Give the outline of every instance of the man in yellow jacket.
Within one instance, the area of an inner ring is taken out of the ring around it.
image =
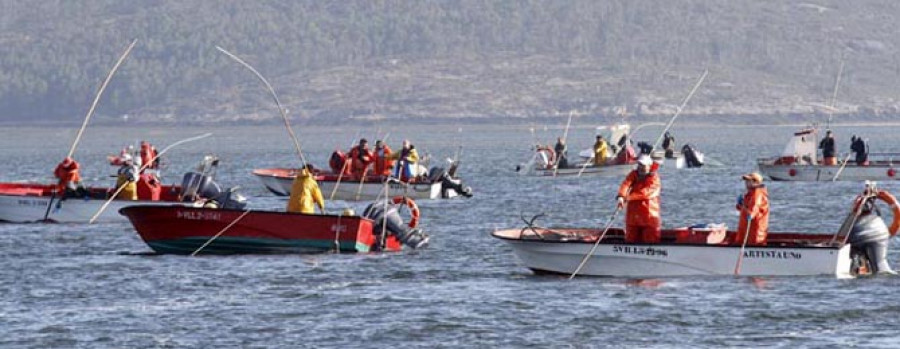
[[[594,156],[593,161],[594,161],[594,165],[599,166],[605,165],[607,160],[607,142],[603,139],[602,135],[596,135],[596,141],[593,148],[594,152]]]
[[[301,213],[306,214],[315,214],[315,205],[318,205],[321,213],[325,213],[324,201],[323,197],[313,174],[313,166],[308,164],[298,173],[293,182],[290,196],[287,207],[287,212]]]

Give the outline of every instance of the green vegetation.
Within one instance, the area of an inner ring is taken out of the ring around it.
[[[522,117],[562,115],[574,107],[583,115],[608,113],[621,104],[636,113],[666,113],[680,100],[703,69],[709,66],[713,75],[693,103],[698,113],[725,114],[801,113],[827,101],[840,60],[846,56],[847,68],[839,99],[850,112],[895,113],[900,63],[897,23],[890,14],[900,13],[900,3],[889,1],[821,1],[806,3],[771,1],[605,1],[501,0],[417,1],[385,0],[335,1],[267,1],[57,0],[21,1],[3,0],[0,22],[0,121],[37,120],[80,121],[102,79],[123,49],[136,37],[139,43],[110,86],[98,112],[108,118],[125,114],[198,120],[265,119],[275,116],[265,94],[246,72],[215,50],[217,44],[245,58],[271,79],[294,116],[311,118],[384,117]]]

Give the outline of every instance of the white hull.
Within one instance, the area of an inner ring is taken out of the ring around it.
[[[837,175],[836,180],[845,181],[862,181],[866,180],[885,181],[896,180],[900,179],[900,170],[891,165],[881,165],[859,166],[852,164],[848,164],[841,170],[839,166],[805,165],[780,165],[764,164],[760,163],[758,166],[761,174],[774,180],[783,181],[833,181]]]
[[[367,201],[374,200],[379,197],[384,197],[384,184],[377,182],[367,182],[360,185],[360,181],[342,181],[338,186],[336,181],[319,181],[318,184],[323,195],[327,199],[332,199],[331,195],[334,191],[334,200],[357,201]],[[447,190],[446,197],[442,196],[441,183],[414,183],[410,184],[402,183],[389,183],[388,196],[406,196],[415,200],[424,199],[452,198],[459,195],[453,190]],[[293,179],[283,177],[256,175],[272,193],[281,196],[289,196]],[[333,191],[336,185],[337,190]]]
[[[656,277],[718,275],[734,275],[741,246],[666,243],[662,244],[629,244],[612,241],[601,243],[579,274],[587,276],[634,277]],[[832,275],[842,278],[851,276],[850,244],[838,247],[793,246],[789,247],[749,247],[745,249],[740,271],[740,276]],[[491,234],[510,244],[516,255],[529,269],[541,273],[571,274],[595,243],[586,241],[561,241],[541,240],[536,238],[518,239],[519,230],[506,230]]]
[[[12,195],[0,195],[0,221],[19,223],[46,221],[62,223],[86,223],[95,215],[106,200],[94,199],[85,200],[80,198],[71,198],[61,201],[57,198],[47,197]],[[137,205],[170,205],[179,203],[166,201],[137,201],[113,200],[95,222],[127,222],[127,218],[119,214],[118,210],[126,206]]]
[[[599,166],[587,165],[582,172],[582,165],[577,165],[570,167],[556,170],[550,169],[539,169],[534,171],[535,175],[540,176],[557,176],[561,177],[584,176],[618,177],[623,177],[636,167],[632,164],[626,165],[613,165]]]

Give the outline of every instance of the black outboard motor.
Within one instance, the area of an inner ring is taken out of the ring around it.
[[[199,199],[206,199],[217,207],[228,209],[235,209],[242,210],[247,206],[246,198],[236,192],[237,186],[223,190],[220,185],[213,180],[210,176],[195,172],[188,172],[183,176],[181,198],[183,202],[193,202]]]
[[[891,237],[888,228],[874,204],[874,200],[870,198],[864,205],[859,216],[850,231],[849,242],[852,246],[851,254],[853,258],[854,269],[858,270],[859,266],[865,263],[860,259],[864,257],[868,262],[869,268],[872,274],[880,273],[885,274],[897,274],[891,268],[886,259],[888,244]]]
[[[698,152],[692,148],[689,144],[685,144],[682,148],[682,155],[688,168],[697,168],[702,167],[704,163],[699,159]]]
[[[473,196],[471,187],[463,185],[461,180],[455,179],[451,176],[450,171],[455,171],[456,168],[454,164],[449,172],[441,167],[434,167],[429,170],[429,182],[433,183],[437,182],[441,182],[441,195],[444,199],[449,197],[449,191],[452,190],[458,194],[468,198]]]
[[[401,204],[394,204],[386,199],[382,199],[367,206],[363,213],[363,216],[374,221],[374,231],[377,237],[384,230],[389,234],[394,236],[402,243],[415,249],[427,247],[430,237],[418,228],[410,228],[404,222],[399,213]]]
[[[641,154],[644,154],[649,155],[652,153],[653,147],[649,144],[645,142],[638,142],[638,146]]]

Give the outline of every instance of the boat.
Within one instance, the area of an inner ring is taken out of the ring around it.
[[[85,188],[87,195],[74,197],[64,197],[58,193],[56,185],[27,183],[0,183],[0,221],[15,223],[44,222],[67,223],[89,223],[98,212],[101,212],[92,222],[126,222],[125,218],[116,212],[123,207],[134,205],[152,206],[157,205],[189,205],[195,202],[199,204],[217,204],[233,197],[230,189],[223,190],[213,179],[218,162],[218,158],[207,156],[200,164],[196,172],[192,171],[185,174],[181,185],[160,185],[150,180],[151,174],[142,174],[137,186],[138,200],[108,200],[117,191],[117,187],[97,187]]]
[[[86,223],[97,213],[107,200],[108,196],[117,188],[87,188],[89,195],[85,197],[70,197],[64,199],[56,194],[57,185],[21,183],[0,183],[0,221],[15,223],[44,222],[69,223]],[[112,200],[107,208],[97,217],[96,222],[125,222],[124,218],[115,212],[120,208],[138,203],[145,205],[169,205],[174,202],[178,202],[177,197],[180,191],[180,187],[174,186],[162,186],[159,200],[147,200],[147,196],[139,194],[139,201],[123,200]]]
[[[462,183],[461,179],[455,175],[458,162],[453,162],[449,171],[435,167],[413,180],[409,181],[401,181],[388,176],[370,175],[363,177],[344,175],[328,171],[318,170],[314,172],[316,180],[324,196],[329,199],[351,201],[366,201],[385,196],[385,182],[388,187],[387,197],[402,196],[409,197],[416,200],[429,199],[447,199],[461,196],[472,197],[472,189]],[[287,168],[271,168],[267,169],[257,169],[252,172],[263,184],[269,191],[278,196],[289,196],[292,184],[299,169]]]
[[[712,225],[662,230],[662,242],[657,244],[625,243],[623,229],[612,228],[604,233],[597,229],[571,228],[544,228],[533,226],[533,220],[524,228],[493,231],[490,235],[507,243],[521,262],[536,274],[551,274],[572,275],[596,244],[596,249],[577,275],[617,277],[661,277],[718,275],[771,276],[831,275],[840,278],[854,277],[872,269],[870,261],[885,262],[866,255],[863,247],[847,242],[852,228],[855,233],[860,198],[853,210],[847,217],[838,233],[832,234],[791,232],[769,233],[767,245],[761,246],[744,246],[732,242],[736,232],[730,231],[723,225]],[[894,220],[890,232],[895,235],[900,223],[900,209],[891,204],[894,212]],[[884,272],[893,272],[887,267]],[[887,246],[887,238],[883,242]]]
[[[859,165],[848,156],[843,157],[838,156],[839,162],[835,165],[822,165],[817,156],[818,143],[817,128],[809,127],[794,133],[780,156],[757,159],[757,165],[761,174],[777,181],[873,181],[888,181],[900,179],[900,169],[892,162],[895,157],[900,158],[900,153],[869,153],[867,165]]]
[[[139,205],[122,208],[118,211],[129,219],[138,233],[151,249],[160,254],[192,254],[201,249],[203,254],[292,253],[311,253],[333,251],[356,253],[379,251],[400,251],[404,243],[416,249],[427,246],[428,237],[415,227],[419,212],[414,208],[413,219],[404,226],[395,206],[402,205],[415,207],[414,201],[402,197],[389,202],[376,202],[370,205],[362,216],[351,214],[308,214],[253,210],[174,206],[149,206]],[[386,219],[382,205],[389,207]],[[384,241],[380,238],[382,229],[386,232]],[[384,229],[379,225],[382,221],[387,222]]]

